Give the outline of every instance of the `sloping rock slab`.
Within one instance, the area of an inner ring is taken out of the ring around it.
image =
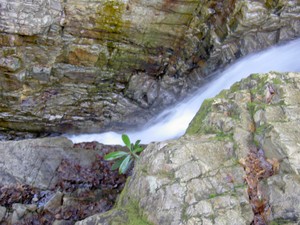
[[[112,211],[102,214],[98,214],[76,223],[78,225],[107,224],[123,224],[196,225],[224,224],[229,225],[253,224],[254,214],[262,212],[261,220],[271,224],[299,224],[300,180],[299,172],[300,156],[299,127],[300,121],[298,113],[300,109],[300,73],[273,73],[266,74],[255,74],[232,86],[230,90],[225,90],[213,99],[206,100],[191,123],[185,136],[178,140],[151,144],[145,149],[140,160],[135,167],[133,175],[129,180],[116,206]],[[246,174],[240,162],[246,157],[253,146],[266,155],[266,159],[277,173],[270,177],[260,178],[257,186],[255,198],[261,199],[268,208],[259,210],[249,202],[249,183],[245,182]]]

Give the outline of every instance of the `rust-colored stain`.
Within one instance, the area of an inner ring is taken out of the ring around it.
[[[164,2],[162,6],[162,9],[165,10],[169,9],[170,8],[175,4],[180,1],[178,0],[164,0]]]
[[[227,35],[226,21],[230,16],[234,10],[236,5],[236,0],[229,0],[225,1],[213,1],[207,6],[214,11],[214,13],[208,20],[215,28],[217,33],[219,37],[223,37]]]

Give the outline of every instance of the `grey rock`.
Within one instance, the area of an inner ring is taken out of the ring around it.
[[[52,225],[70,225],[74,224],[74,222],[66,220],[55,220]]]
[[[44,32],[49,29],[49,28],[55,20],[59,20],[62,9],[61,2],[60,0],[44,1],[36,1],[26,2],[2,0],[1,3],[1,8],[6,12],[1,14],[0,20],[1,22],[0,31],[10,33],[17,33],[23,35],[30,35],[39,34]]]
[[[26,205],[17,203],[14,203],[12,206],[13,212],[11,222],[12,224],[16,224],[19,221],[25,216],[27,209]]]
[[[42,189],[51,188],[56,184],[57,176],[56,171],[61,162],[62,159],[65,159],[77,162],[81,165],[90,165],[95,158],[96,151],[85,151],[78,148],[73,148],[73,143],[66,138],[59,137],[57,138],[49,138],[7,142],[1,142],[0,148],[0,152],[2,156],[0,160],[1,181],[0,185],[7,185],[21,183],[28,184]]]
[[[5,217],[7,209],[5,207],[1,206],[0,207],[0,221],[2,221]]]
[[[6,58],[1,58],[0,61],[0,67],[4,70],[15,72],[16,71],[20,68],[21,68],[21,64],[20,59],[19,59],[15,57],[8,57]]]
[[[178,140],[149,144],[142,154],[140,159],[135,166],[134,171],[114,209],[103,214],[98,214],[76,223],[77,225],[96,224],[123,224],[130,224],[127,219],[133,215],[136,220],[151,224],[181,225],[194,224],[237,224],[250,224],[254,218],[244,178],[246,172],[238,162],[249,154],[249,150],[255,143],[264,150],[267,158],[277,163],[272,164],[277,173],[260,181],[258,187],[259,194],[267,199],[271,209],[267,222],[281,224],[298,224],[300,212],[299,204],[300,200],[299,165],[300,154],[299,139],[300,120],[298,115],[300,103],[300,73],[273,73],[253,75],[243,80],[230,89],[222,92],[214,98],[204,102],[198,113],[190,124],[186,134]],[[231,129],[224,128],[219,121],[225,121],[226,116],[234,124]],[[271,97],[265,92],[267,85],[273,85],[275,92]],[[135,211],[131,210],[134,205]]]
[[[58,211],[56,210],[59,210],[60,206],[62,205],[63,193],[62,193],[58,191],[58,192],[55,193],[48,202],[44,205],[44,209],[49,211],[50,212],[54,213]]]
[[[24,218],[37,210],[37,205],[33,204],[24,204],[14,203],[12,206],[13,212],[11,216],[11,223],[14,224],[20,223]]]

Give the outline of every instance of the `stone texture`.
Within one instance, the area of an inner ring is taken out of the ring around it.
[[[58,191],[49,199],[49,201],[44,205],[44,209],[49,211],[53,213],[62,205],[62,201],[64,194],[62,192]]]
[[[1,176],[0,185],[8,185],[20,183],[28,184],[34,187],[45,189],[48,188],[52,188],[56,183],[57,175],[56,171],[61,162],[62,159],[73,160],[81,165],[88,165],[92,163],[97,152],[89,151],[82,151],[79,149],[73,148],[73,143],[67,139],[62,137],[60,138],[50,138],[30,140],[26,140],[18,142],[1,142],[0,147],[0,152],[1,156],[0,163],[0,178]]]
[[[129,128],[145,122],[162,108],[175,102],[202,82],[206,75],[242,56],[280,42],[298,37],[300,33],[299,15],[300,11],[299,0],[279,1],[255,1],[245,0],[203,1],[188,0],[180,1],[161,0],[157,1],[143,0],[102,0],[92,1],[76,0],[72,1],[54,0],[26,1],[14,0],[0,0],[0,125],[1,139],[12,139],[18,136],[26,137],[59,132],[97,132],[107,129],[118,129]],[[226,121],[226,126],[230,127],[230,121]]]
[[[259,195],[267,199],[271,208],[267,220],[271,224],[298,224],[300,219],[299,196],[300,185],[299,168],[300,151],[298,133],[300,121],[298,115],[300,104],[300,73],[273,73],[264,74],[255,74],[234,85],[228,90],[223,91],[214,98],[206,100],[195,117],[190,124],[186,134],[178,140],[149,144],[136,164],[132,176],[129,180],[115,208],[111,211],[93,216],[76,223],[77,225],[106,224],[133,224],[129,218],[133,216],[138,219],[146,222],[137,224],[182,225],[191,224],[237,224],[250,224],[254,218],[247,191],[247,185],[244,180],[245,172],[239,161],[245,157],[253,144],[264,150],[267,158],[280,164],[272,164],[277,171],[276,175],[260,180],[257,191]],[[230,126],[223,126],[230,121]]]
[[[0,207],[0,220],[1,222],[4,218],[6,214],[6,210],[7,211],[5,207],[1,206]]]

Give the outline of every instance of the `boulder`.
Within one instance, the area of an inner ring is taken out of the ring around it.
[[[77,162],[79,165],[84,166],[90,165],[95,160],[97,152],[93,151],[83,150],[79,148],[73,148],[73,143],[66,138],[60,137],[55,138],[31,139],[20,141],[13,141],[1,142],[0,147],[0,152],[1,156],[0,163],[0,178],[1,176],[0,185],[26,184],[41,189],[53,188],[56,184],[58,174],[57,170],[63,159]]]
[[[7,209],[5,207],[1,206],[0,207],[0,220],[1,222],[4,218],[6,214]]]
[[[122,146],[107,146],[94,142],[74,144],[65,137],[53,137],[51,138],[30,139],[19,141],[4,141],[0,142],[0,152],[1,156],[0,165],[0,206],[0,223],[7,224],[73,224],[77,221],[99,212],[104,212],[111,209],[116,200],[116,198],[125,185],[127,175],[120,175],[117,171],[111,170],[112,162],[104,161],[103,156],[110,152],[122,149]]]
[[[199,111],[190,124],[185,135],[177,140],[149,144],[135,165],[134,171],[113,210],[102,214],[97,214],[75,224],[77,225],[110,224],[157,224],[161,225],[224,224],[249,224],[253,221],[257,224],[298,224],[300,219],[299,197],[300,183],[299,171],[300,155],[299,139],[300,73],[281,73],[271,72],[267,74],[254,74],[238,83],[234,84],[229,90],[225,90],[215,97],[204,102]],[[255,183],[251,183],[251,173],[254,172]]]

